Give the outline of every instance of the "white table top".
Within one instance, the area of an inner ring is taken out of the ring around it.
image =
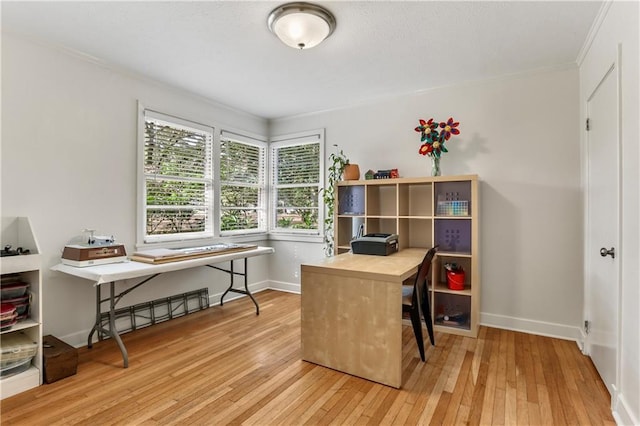
[[[76,267],[60,263],[52,267],[51,270],[61,272],[78,277],[93,281],[97,285],[110,282],[146,276],[161,273],[180,270],[238,259],[258,256],[273,253],[274,249],[270,247],[258,247],[254,249],[187,260],[172,262],[161,264],[151,264],[140,262],[132,261],[94,266],[82,267]]]

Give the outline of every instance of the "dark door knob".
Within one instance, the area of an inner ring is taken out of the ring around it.
[[[607,257],[605,256],[609,255],[613,258],[615,258],[615,249],[612,247],[611,249],[607,249],[603,247],[603,248],[600,249],[600,255],[603,257]]]

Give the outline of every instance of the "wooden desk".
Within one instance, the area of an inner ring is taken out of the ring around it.
[[[132,261],[94,266],[78,267],[60,264],[54,266],[50,269],[93,281],[96,288],[96,317],[94,325],[88,337],[88,348],[92,347],[94,332],[98,332],[99,339],[102,332],[112,337],[118,345],[122,353],[124,369],[128,367],[128,353],[119,335],[115,325],[115,307],[122,297],[162,273],[205,266],[228,273],[230,277],[230,285],[221,297],[220,305],[228,292],[234,292],[249,295],[256,307],[256,315],[259,315],[259,305],[248,289],[247,272],[247,258],[273,253],[274,249],[270,247],[257,247],[250,250],[230,253],[160,264],[152,264]],[[116,294],[115,289],[115,282],[129,279],[147,277],[138,283]],[[102,303],[108,302],[109,308],[109,328],[104,328],[101,323]],[[234,275],[244,276],[244,289],[234,288]],[[244,260],[244,273],[234,270],[233,262],[240,259]],[[109,297],[102,299],[101,287],[109,283]],[[214,265],[226,261],[230,261],[230,269],[225,269]]]
[[[418,266],[425,256],[427,249],[406,249],[389,256],[371,256],[346,253],[312,264],[302,264],[301,269],[301,328],[302,358],[307,361],[397,388],[401,387],[402,375],[402,282],[416,274]]]

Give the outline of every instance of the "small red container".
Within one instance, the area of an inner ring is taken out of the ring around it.
[[[460,290],[464,290],[465,274],[464,270],[461,269],[453,271],[449,270],[446,271],[447,279],[447,285],[450,290],[454,290],[458,291]]]
[[[3,303],[1,304],[0,305],[0,319],[1,321],[10,320],[14,318],[14,315],[16,311],[16,307],[13,304]]]

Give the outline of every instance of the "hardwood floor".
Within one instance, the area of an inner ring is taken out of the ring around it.
[[[265,290],[256,296],[260,304],[260,315],[256,317],[254,306],[246,298],[124,335],[123,339],[129,351],[130,367],[123,370],[121,355],[114,342],[108,340],[95,344],[92,350],[81,348],[77,375],[2,400],[0,421],[3,425],[142,424],[253,424],[257,425],[340,424],[481,424],[510,425],[615,424],[609,409],[609,395],[588,357],[583,356],[573,342],[483,327],[478,339],[436,333],[436,347],[428,347],[426,363],[421,363],[410,326],[404,329],[403,388],[398,390],[312,364],[300,360],[300,295]]]

